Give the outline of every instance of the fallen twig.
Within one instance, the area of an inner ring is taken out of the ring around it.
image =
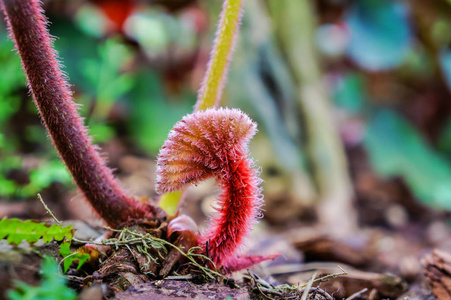
[[[368,291],[368,288],[365,288],[360,291],[353,294],[344,300],[350,300],[354,299],[358,297],[364,293]]]

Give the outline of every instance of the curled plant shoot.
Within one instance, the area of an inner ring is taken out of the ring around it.
[[[240,257],[238,254],[250,232],[252,225],[261,216],[261,207],[263,203],[257,169],[253,168],[253,161],[248,156],[248,142],[256,132],[256,124],[245,114],[237,109],[229,109],[219,108],[218,110],[212,109],[197,112],[186,116],[174,126],[160,151],[157,161],[157,179],[156,188],[158,193],[171,192],[181,189],[186,186],[213,177],[221,188],[222,192],[217,201],[217,214],[212,220],[208,230],[199,237],[199,244],[209,256],[217,266],[222,266],[228,271],[243,269],[261,261],[275,257]]]
[[[228,272],[245,268],[266,259],[276,257],[243,257],[239,255],[253,224],[259,218],[263,202],[258,175],[248,154],[248,142],[256,131],[256,125],[247,115],[236,109],[204,109],[217,106],[225,83],[227,70],[240,21],[242,0],[225,0],[216,39],[207,74],[200,90],[195,113],[185,117],[173,128],[158,157],[157,188],[158,192],[170,192],[213,176],[222,189],[218,202],[218,214],[211,222],[210,228],[199,237],[198,244],[211,259],[214,266],[223,267]],[[142,203],[126,195],[89,136],[77,109],[66,77],[62,71],[47,28],[48,23],[38,0],[0,0],[1,8],[5,14],[10,35],[20,56],[34,102],[53,143],[80,190],[96,211],[108,225],[117,228],[132,220],[162,217],[160,209],[149,203]]]

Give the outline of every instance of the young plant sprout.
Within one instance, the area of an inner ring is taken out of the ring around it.
[[[245,114],[237,109],[228,109],[221,108],[201,111],[186,116],[174,126],[160,151],[157,161],[157,176],[156,189],[159,193],[176,191],[188,185],[213,177],[221,188],[222,192],[217,202],[217,216],[213,218],[208,230],[200,236],[200,244],[217,266],[223,266],[229,271],[252,265],[266,258],[240,258],[236,256],[241,248],[250,232],[252,225],[260,215],[263,202],[259,185],[261,181],[258,176],[258,172],[253,166],[253,161],[248,156],[248,142],[256,132],[256,124]]]
[[[239,252],[260,214],[263,203],[258,172],[253,166],[253,162],[248,156],[248,142],[256,132],[256,124],[245,114],[237,109],[211,109],[207,107],[218,106],[241,14],[241,0],[225,0],[216,42],[209,65],[209,69],[201,89],[194,113],[186,116],[174,126],[158,156],[157,177],[157,192],[170,192],[180,189],[188,184],[214,177],[222,190],[218,203],[218,215],[212,219],[210,228],[199,237],[189,218],[177,217],[168,225],[169,233],[188,231],[193,234],[194,243],[202,247],[204,254],[209,256],[217,267],[223,267],[226,272],[242,269],[275,256],[261,257],[240,257]],[[0,0],[1,7],[5,14],[10,35],[21,58],[33,99],[49,135],[61,158],[72,175],[79,188],[95,210],[108,225],[118,228],[138,219],[166,219],[164,212],[149,202],[142,202],[126,195],[89,136],[77,109],[65,75],[62,71],[47,28],[47,21],[38,0]]]

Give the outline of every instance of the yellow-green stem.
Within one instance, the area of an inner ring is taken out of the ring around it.
[[[218,107],[222,92],[226,82],[226,77],[240,23],[241,15],[242,0],[225,0],[223,6],[216,34],[214,46],[211,53],[207,71],[204,76],[195,107],[194,111],[204,110],[211,107]],[[172,215],[177,212],[178,205],[181,201],[183,194],[183,190],[170,193],[166,193],[161,196],[159,204],[168,214]]]
[[[178,191],[166,193],[162,195],[159,201],[159,205],[168,215],[172,215],[176,214],[180,201],[182,198],[184,190],[180,190]]]
[[[235,39],[238,32],[241,16],[241,12],[242,0],[224,0],[223,8],[216,35],[215,43],[210,58],[207,71],[204,77],[195,107],[195,111],[202,110],[212,107],[217,107],[221,97],[222,91],[226,81],[226,76],[233,49]]]

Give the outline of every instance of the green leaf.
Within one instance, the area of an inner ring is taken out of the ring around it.
[[[401,176],[417,197],[427,204],[434,206],[451,210],[451,167],[450,163],[429,145],[409,122],[393,111],[385,110],[379,112],[369,124],[364,142],[368,152],[372,165],[379,174],[389,177],[396,176]]]
[[[380,0],[363,0],[354,2],[346,16],[346,26],[350,33],[350,40],[347,49],[347,53],[349,57],[362,67],[368,70],[384,70],[394,68],[400,65],[406,58],[412,47],[412,29],[409,20],[409,14],[408,7],[402,1]]]
[[[47,187],[54,182],[69,183],[72,181],[72,178],[68,171],[66,170],[65,165],[58,160],[52,160],[41,165],[37,168],[30,171],[30,179],[35,185],[39,187],[39,191]]]
[[[70,247],[70,243],[62,243],[60,247],[60,249],[59,254],[64,257],[63,258],[64,262],[63,263],[64,273],[66,273],[69,268],[74,261],[78,260],[78,263],[77,270],[81,268],[81,267],[85,262],[91,258],[89,254],[85,253],[73,252],[71,252]]]
[[[164,142],[172,126],[185,115],[192,111],[192,106],[194,102],[194,94],[187,93],[171,99],[167,99],[162,88],[163,84],[161,80],[155,72],[144,72],[137,75],[135,85],[131,92],[132,96],[131,98],[133,102],[130,106],[130,116],[128,124],[136,142],[147,151],[151,153],[158,153],[159,149]],[[152,99],[148,99],[147,95],[152,95]]]
[[[451,160],[451,118],[450,116],[439,138],[438,143],[438,147],[441,152],[443,152],[446,157],[450,160]]]
[[[7,239],[8,243],[14,245],[19,245],[24,240],[31,244],[35,243],[42,238],[45,243],[49,243],[53,239],[60,241],[65,237],[69,242],[73,237],[73,226],[52,225],[45,223],[40,223],[30,220],[24,221],[17,219],[9,219],[5,217],[0,222],[0,239]]]
[[[335,102],[337,106],[343,108],[352,113],[357,113],[362,112],[365,106],[365,100],[367,97],[366,92],[367,88],[365,84],[363,76],[358,73],[350,73],[340,78],[340,80],[337,84],[333,92],[333,97]]]
[[[58,266],[54,259],[50,257],[45,257],[41,268],[42,276],[41,285],[37,287],[31,286],[22,282],[15,282],[15,289],[7,292],[8,299],[15,300],[23,300],[27,299],[34,300],[57,300],[61,299],[68,300],[76,300],[76,293],[66,286],[66,279],[59,273]]]

